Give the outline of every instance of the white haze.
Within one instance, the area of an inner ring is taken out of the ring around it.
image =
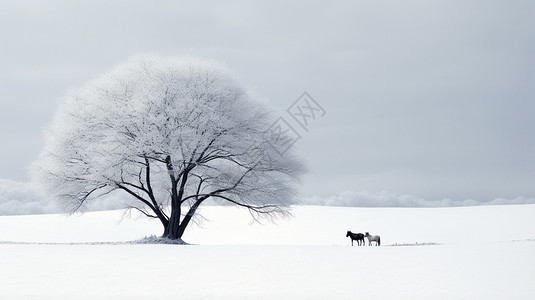
[[[399,195],[385,191],[380,192],[354,191],[346,191],[341,193],[327,197],[314,196],[312,197],[303,197],[299,199],[300,203],[306,205],[334,206],[357,207],[439,207],[462,206],[493,205],[526,204],[535,204],[535,199],[527,197],[521,196],[514,198],[497,198],[482,202],[468,199],[463,201],[456,201],[449,199],[433,200],[411,195]],[[23,215],[67,213],[64,207],[56,202],[41,195],[38,191],[32,184],[6,180],[0,180],[0,215]],[[82,211],[99,211],[121,209],[128,206],[131,199],[120,193],[116,193],[100,198],[95,199],[82,209]],[[207,203],[207,205],[215,205],[215,203]]]
[[[484,202],[470,199],[462,200],[442,199],[438,200],[426,199],[413,195],[400,195],[386,191],[375,192],[363,191],[346,191],[329,197],[320,197],[316,196],[303,198],[301,202],[307,205],[341,206],[352,207],[438,207],[492,205],[527,204],[535,204],[535,199],[522,196],[510,199],[504,198],[500,198],[490,199]]]

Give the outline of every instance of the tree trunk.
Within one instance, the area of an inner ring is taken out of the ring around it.
[[[166,165],[169,173],[171,184],[171,214],[169,218],[169,221],[164,231],[164,237],[175,240],[181,238],[181,234],[179,237],[179,228],[181,216],[181,200],[183,193],[184,186],[187,179],[187,171],[183,174],[182,181],[180,187],[180,191],[177,191],[178,187],[178,179],[175,178],[174,172],[174,168],[169,154],[166,158]]]
[[[203,197],[205,198],[200,199],[192,206],[188,212],[180,222],[180,213],[176,213],[176,209],[171,212],[171,216],[166,226],[164,225],[165,230],[163,236],[172,239],[181,239],[190,221],[200,205],[207,197]]]
[[[164,233],[164,237],[175,240],[176,239],[181,239],[183,232],[184,231],[180,232],[179,227],[180,229],[180,220],[181,216],[180,209],[175,209],[173,206],[167,227],[165,229]]]
[[[194,204],[190,209],[184,218],[179,226],[178,230],[178,234],[180,238],[181,238],[184,233],[185,230],[199,206],[207,197],[204,197],[204,198],[197,200]]]
[[[172,186],[171,205],[171,213],[166,227],[164,233],[164,237],[171,239],[178,239],[182,237],[181,233],[179,236],[179,228],[181,220],[181,204],[179,200],[180,199],[177,193],[177,185],[174,181]]]

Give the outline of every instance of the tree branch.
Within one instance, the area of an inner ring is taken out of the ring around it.
[[[152,218],[158,218],[158,216],[152,215],[148,213],[142,209],[139,208],[134,206],[130,206],[126,209],[132,209],[136,210],[141,213],[147,217]]]
[[[216,197],[221,198],[232,203],[242,207],[245,207],[256,212],[261,214],[268,213],[275,211],[276,208],[280,208],[282,206],[280,205],[274,204],[270,204],[258,206],[247,204],[241,203],[233,200],[225,196],[219,195],[211,195],[211,197]],[[267,208],[271,208],[274,210],[268,211],[261,211],[264,209],[269,209]]]
[[[127,187],[120,183],[116,183],[118,188],[123,190],[125,191],[136,198],[136,199],[140,201],[146,205],[150,208],[156,213],[157,211],[157,209],[148,201]]]

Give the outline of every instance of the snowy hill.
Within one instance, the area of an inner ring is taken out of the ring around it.
[[[79,216],[45,215],[0,217],[0,299],[163,299],[167,297],[181,297],[190,299],[407,299],[532,299],[535,295],[535,205],[512,205],[451,208],[363,208],[298,206],[293,209],[294,218],[280,221],[276,224],[250,224],[250,217],[246,211],[231,207],[207,206],[201,211],[208,220],[186,232],[184,240],[195,245],[185,246],[120,244],[149,235],[159,235],[162,229],[157,221],[142,219],[121,219],[122,211],[94,212]],[[347,230],[380,234],[383,245],[379,247],[351,247],[349,238],[344,237]]]

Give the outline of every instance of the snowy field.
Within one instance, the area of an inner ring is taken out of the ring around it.
[[[513,205],[452,208],[352,208],[305,206],[293,208],[294,218],[273,224],[250,224],[250,217],[246,211],[230,207],[207,206],[201,209],[207,220],[199,226],[192,226],[184,237],[189,246],[138,244],[126,243],[146,236],[161,234],[161,225],[154,221],[143,219],[121,219],[122,211],[94,212],[79,216],[45,215],[0,217],[0,299],[299,299],[535,299],[535,205]],[[347,230],[381,234],[382,247],[351,247],[349,238],[344,237]]]

